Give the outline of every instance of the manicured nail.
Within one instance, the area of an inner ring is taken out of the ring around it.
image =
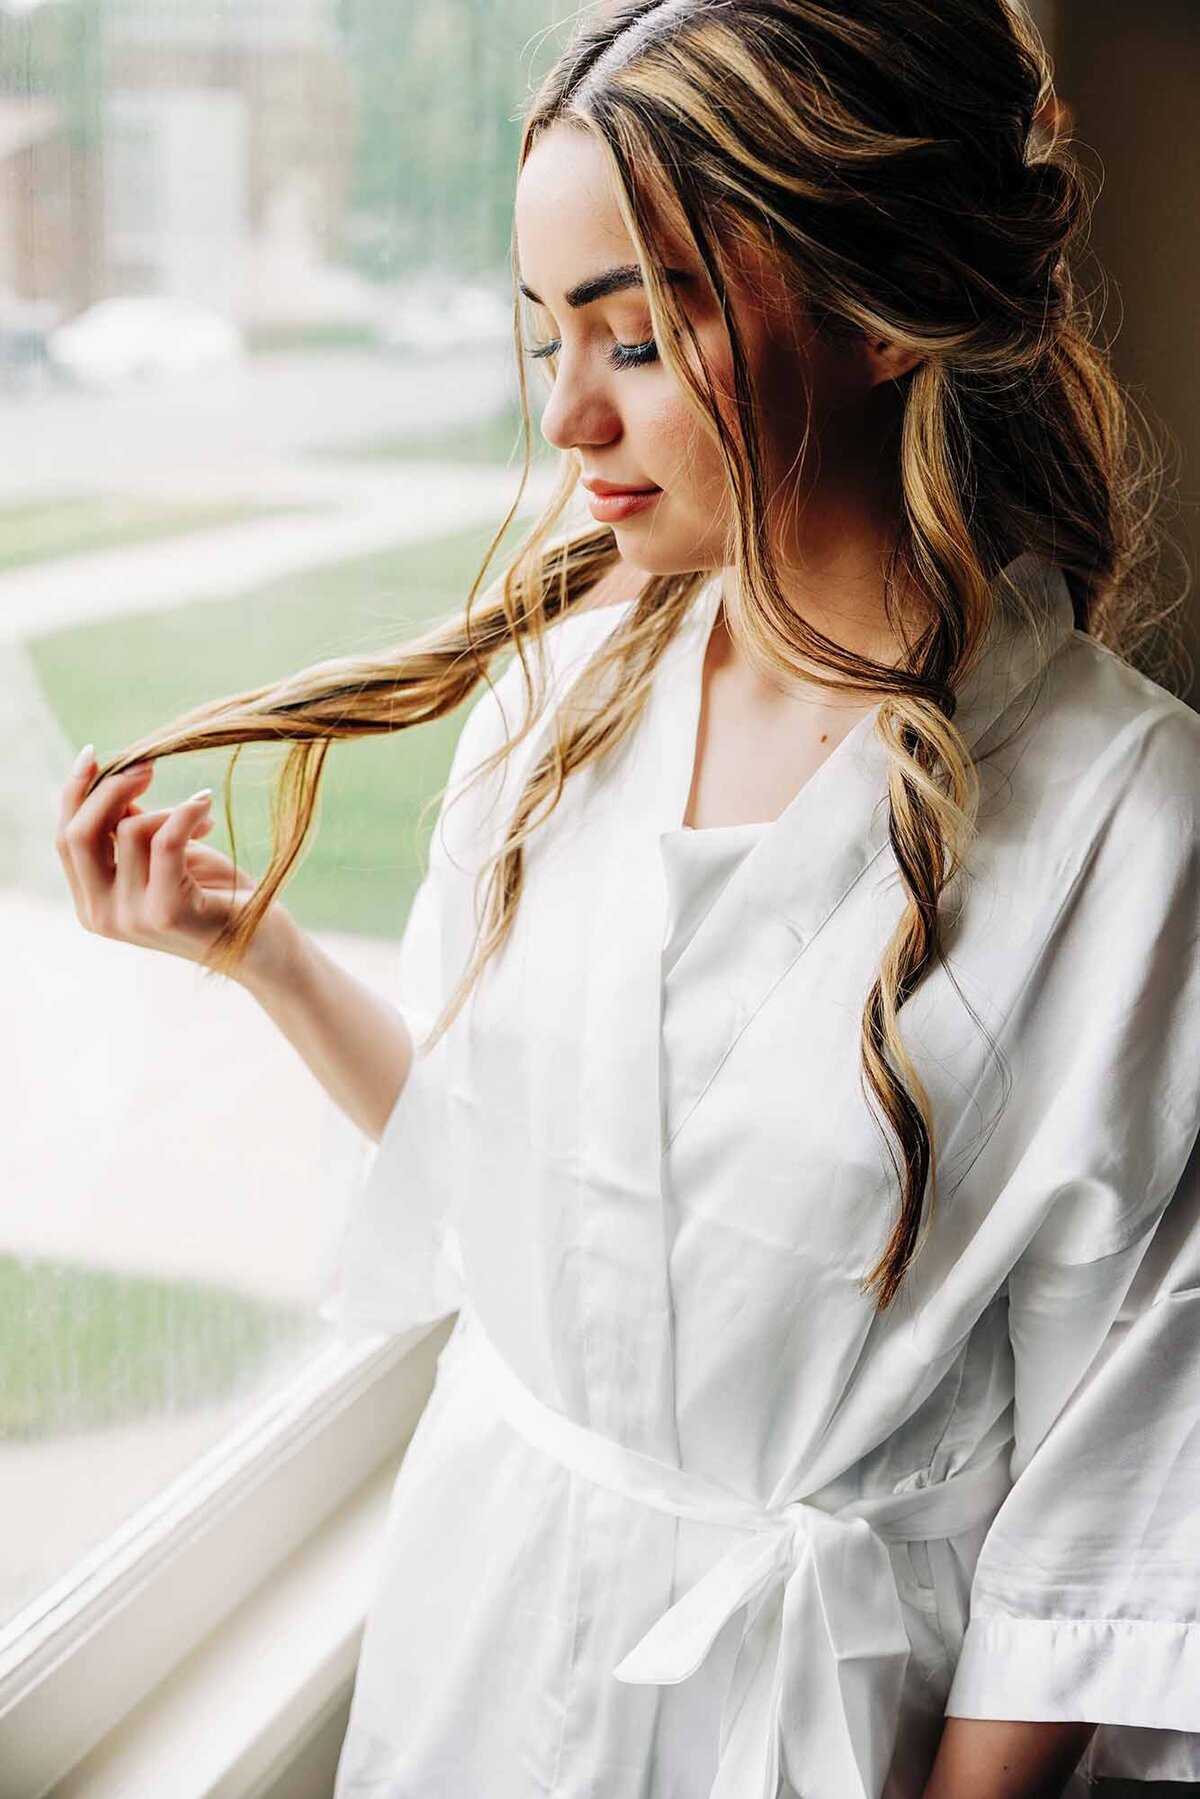
[[[192,804],[202,800],[206,802],[211,798],[212,790],[207,788],[198,791],[189,797],[185,804]]]
[[[94,759],[94,744],[89,743],[80,750],[70,772],[72,776],[79,776],[92,766]]]

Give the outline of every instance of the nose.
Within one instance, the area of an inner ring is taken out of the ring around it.
[[[584,446],[606,445],[621,435],[619,415],[603,382],[580,367],[580,359],[562,349],[557,357],[558,367],[551,392],[542,414],[541,427],[543,437],[551,446],[565,451]]]

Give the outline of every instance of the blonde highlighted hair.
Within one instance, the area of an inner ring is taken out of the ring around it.
[[[882,1310],[896,1295],[934,1203],[935,1156],[929,1102],[901,1038],[899,1012],[941,954],[938,900],[968,852],[979,787],[970,749],[954,723],[956,692],[987,638],[1001,570],[1026,550],[1059,564],[1070,587],[1076,625],[1152,674],[1148,647],[1170,617],[1156,597],[1162,465],[1144,418],[1118,383],[1068,256],[1089,204],[1080,170],[1053,119],[1053,72],[1033,24],[1011,0],[630,0],[586,14],[530,104],[519,163],[552,124],[590,132],[602,148],[643,273],[659,351],[722,458],[729,482],[739,635],[767,665],[794,672],[798,655],[832,682],[882,698],[876,725],[887,751],[890,836],[907,901],[861,1016],[862,1076],[885,1124],[900,1194],[889,1239],[863,1285]],[[765,452],[756,423],[759,401],[729,298],[738,289],[733,244],[769,255],[821,331],[886,339],[921,355],[905,377],[896,458],[902,519],[887,572],[885,607],[900,593],[917,593],[924,613],[906,661],[895,668],[861,658],[809,627],[785,598],[765,517]],[[196,709],[127,748],[100,772],[180,752],[265,741],[287,744],[272,797],[273,846],[267,870],[209,954],[210,969],[231,972],[307,844],[327,750],[334,740],[403,730],[454,711],[510,647],[522,662],[528,706],[522,728],[477,771],[483,777],[531,730],[542,695],[544,631],[583,603],[621,558],[610,530],[593,526],[555,534],[578,479],[576,459],[565,453],[554,495],[498,579],[479,592],[521,495],[497,532],[460,615],[381,656],[340,658]],[[661,656],[709,571],[649,576],[577,686],[523,786],[500,848],[481,871],[480,928],[470,961],[427,1042],[446,1030],[512,926],[521,895],[524,842],[553,809],[568,777],[611,751],[636,725]],[[689,245],[720,306],[728,334],[736,427],[723,417],[700,344],[667,279],[659,246],[665,231]],[[529,476],[530,426],[520,297],[514,290],[514,330]]]

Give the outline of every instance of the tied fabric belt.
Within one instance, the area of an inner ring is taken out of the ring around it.
[[[583,1478],[669,1514],[743,1529],[747,1534],[658,1619],[613,1671],[616,1678],[634,1684],[676,1684],[696,1672],[725,1622],[742,1606],[748,1609],[720,1723],[718,1772],[709,1799],[776,1799],[783,1766],[803,1799],[878,1799],[894,1747],[902,1681],[910,1647],[887,1544],[952,1536],[990,1520],[1010,1487],[1005,1457],[917,1490],[867,1499],[832,1513],[805,1499],[765,1510],[713,1483],[606,1438],[542,1404],[502,1359],[473,1310],[463,1318],[463,1343],[500,1414],[531,1444]]]

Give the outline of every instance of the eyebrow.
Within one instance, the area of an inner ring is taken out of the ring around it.
[[[579,309],[598,299],[633,288],[643,288],[645,284],[640,267],[634,263],[611,268],[603,273],[580,282],[567,291],[565,298],[570,308]],[[689,281],[691,277],[687,271],[669,267],[664,272],[669,283],[673,285]],[[536,304],[543,305],[541,298],[520,279],[518,284],[522,294]]]

